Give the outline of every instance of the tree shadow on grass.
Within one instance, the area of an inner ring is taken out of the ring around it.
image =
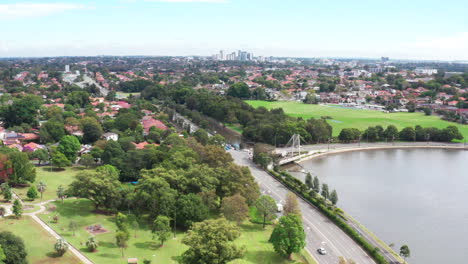
[[[264,231],[263,226],[261,224],[257,224],[247,223],[246,224],[242,224],[238,227],[240,227],[242,232],[255,232]]]
[[[180,256],[172,256],[171,258],[172,260],[177,262],[178,263],[182,263],[182,257]]]
[[[136,248],[145,249],[147,249],[156,250],[161,248],[159,243],[158,243],[154,241],[147,241],[145,242],[138,242],[133,244]]]
[[[91,210],[95,209],[91,201],[78,199],[79,200],[70,200],[66,201],[63,205],[60,201],[55,203],[56,207],[56,212],[65,217],[74,216],[80,216],[84,217],[88,216],[92,214]]]
[[[99,243],[99,247],[112,248],[117,248],[116,244],[112,242],[110,242],[100,241]]]
[[[116,259],[117,258],[121,258],[121,255],[120,254],[104,253],[100,253],[102,254],[98,254],[98,256],[108,258],[112,258]]]
[[[245,262],[252,263],[272,263],[279,264],[294,263],[294,261],[291,261],[281,256],[275,252],[274,251],[262,250],[249,250],[246,254],[243,259],[247,261]]]
[[[47,255],[46,256],[50,258],[57,258],[62,257],[58,255],[57,252],[49,252],[45,254]]]

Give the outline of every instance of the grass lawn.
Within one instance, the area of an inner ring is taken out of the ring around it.
[[[68,251],[63,257],[56,257],[54,250],[54,245],[57,240],[48,233],[38,224],[28,216],[24,216],[19,220],[10,218],[2,219],[0,221],[0,231],[9,231],[22,238],[24,242],[28,254],[27,258],[30,264],[56,264],[60,263],[67,264],[76,264],[81,262]]]
[[[49,166],[40,167],[36,167],[36,171],[37,175],[36,180],[34,183],[36,186],[42,180],[47,186],[46,190],[43,194],[43,201],[57,198],[56,193],[59,185],[63,185],[65,188],[74,180],[74,176],[81,171],[86,169],[83,167],[67,167],[63,170],[53,170],[51,171]],[[14,190],[24,201],[29,201],[26,195],[29,188],[25,187],[26,188],[14,188]],[[39,197],[33,203],[37,203],[41,201]]]
[[[235,131],[241,134],[243,133],[243,129],[239,126],[241,125],[227,124],[226,122],[225,126],[230,129]]]
[[[63,205],[60,201],[55,202],[56,208],[54,212],[47,211],[46,213],[39,215],[43,220],[47,222],[61,235],[84,253],[92,260],[96,263],[105,264],[125,263],[126,258],[135,257],[141,261],[146,258],[151,260],[155,263],[178,263],[177,258],[188,248],[181,243],[183,233],[178,233],[176,239],[169,239],[161,249],[152,238],[152,235],[148,227],[142,224],[135,239],[133,230],[130,237],[129,246],[125,251],[125,258],[122,258],[120,249],[115,246],[115,232],[116,228],[113,216],[92,213],[93,207],[90,201],[82,199],[75,200],[66,200]],[[269,263],[273,264],[292,263],[277,255],[273,250],[272,245],[267,242],[273,227],[269,226],[264,231],[260,225],[246,222],[242,227],[242,235],[237,242],[240,245],[245,245],[247,249],[246,256],[241,260],[234,261],[231,263],[240,264]],[[98,252],[92,253],[87,250],[85,246],[86,240],[91,236],[84,228],[95,224],[100,224],[109,232],[101,234],[97,234],[96,237],[100,243]],[[75,220],[79,226],[75,236],[68,229],[68,225],[71,220]],[[59,215],[59,223],[50,223],[52,218],[55,214]],[[297,260],[310,259],[310,256],[301,256],[303,254],[295,256]]]
[[[262,101],[248,100],[247,103],[254,107],[258,107],[262,106],[268,109],[281,108],[289,115],[295,117],[303,117],[304,119],[315,118],[319,118],[323,116],[330,116],[334,119],[327,121],[333,128],[333,135],[337,136],[343,128],[354,127],[363,130],[370,126],[382,125],[384,128],[389,125],[394,125],[399,129],[409,126],[421,125],[423,127],[431,127],[444,128],[451,125],[457,126],[465,138],[468,138],[468,125],[462,125],[442,120],[436,116],[426,116],[422,113],[384,113],[380,111],[353,109],[319,105],[305,104],[301,102],[285,101],[278,101],[274,102]]]

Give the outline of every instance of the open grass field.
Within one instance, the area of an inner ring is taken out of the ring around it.
[[[353,109],[330,106],[307,104],[301,102],[285,101],[278,101],[274,102],[262,101],[248,100],[247,103],[254,107],[258,107],[262,106],[268,109],[282,108],[286,114],[295,117],[301,117],[305,119],[314,118],[319,118],[323,116],[331,116],[333,120],[328,120],[329,124],[333,126],[333,135],[337,136],[343,128],[354,127],[363,130],[370,126],[382,125],[384,128],[389,125],[394,125],[399,129],[409,126],[421,125],[423,127],[431,127],[444,128],[450,125],[456,125],[467,140],[468,138],[468,125],[462,125],[442,120],[436,116],[426,116],[422,113],[384,113],[380,111]]]
[[[54,212],[47,211],[46,213],[39,215],[39,217],[50,224],[58,233],[80,250],[96,263],[105,264],[125,263],[126,259],[130,257],[136,257],[141,261],[144,259],[149,259],[156,263],[178,263],[177,258],[188,248],[180,242],[184,233],[178,232],[176,239],[169,239],[162,248],[152,239],[152,235],[147,225],[142,222],[135,238],[132,229],[129,243],[129,247],[125,250],[125,258],[121,258],[121,250],[115,246],[115,232],[116,228],[113,216],[92,213],[93,207],[90,201],[82,199],[76,200],[66,200],[63,205],[60,201],[55,202],[56,208]],[[268,239],[271,233],[273,227],[269,226],[264,231],[260,225],[246,222],[242,227],[242,235],[237,242],[240,245],[245,245],[247,249],[247,253],[243,259],[231,262],[237,264],[252,264],[256,263],[275,264],[292,263],[281,257],[274,252],[272,245],[268,243]],[[101,244],[97,252],[92,253],[87,250],[85,246],[86,240],[91,236],[84,228],[95,224],[100,224],[109,231],[95,236]],[[68,225],[72,219],[78,223],[79,227],[74,236],[68,229]],[[303,256],[294,256],[298,260],[306,259],[310,262],[303,262],[313,264],[311,258],[307,253],[303,252]],[[59,223],[51,223],[51,219],[55,214],[59,215]]]
[[[19,220],[10,218],[2,219],[0,221],[0,231],[9,231],[22,238],[24,242],[28,254],[27,258],[30,264],[77,264],[81,262],[68,251],[63,257],[56,257],[54,250],[55,239],[50,235],[38,224],[28,216],[24,216]]]
[[[36,171],[37,175],[36,180],[34,184],[37,185],[42,180],[47,186],[46,190],[43,194],[43,201],[57,198],[56,193],[59,185],[63,185],[65,188],[74,180],[74,176],[81,171],[86,169],[83,167],[67,167],[63,170],[51,170],[49,166],[36,167]],[[26,188],[14,188],[14,190],[23,200],[28,201],[26,194],[29,188],[25,187]],[[33,202],[41,202],[40,197]]]

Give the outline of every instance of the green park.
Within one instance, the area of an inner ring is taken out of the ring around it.
[[[408,126],[413,127],[417,125],[424,127],[444,128],[450,125],[456,125],[466,140],[468,137],[468,125],[462,125],[443,120],[437,116],[427,116],[423,113],[418,112],[414,113],[401,112],[395,113],[385,113],[380,111],[346,108],[336,105],[327,105],[305,104],[301,102],[293,101],[268,101],[246,100],[248,104],[256,108],[260,107],[264,107],[268,109],[273,109],[282,108],[287,115],[295,117],[301,117],[305,119],[327,117],[329,123],[333,128],[333,135],[338,136],[342,128],[355,128],[364,130],[370,126],[380,125],[384,127],[391,125],[395,125],[399,130]]]
[[[19,187],[13,188],[14,193],[24,201],[22,217],[7,216],[0,220],[0,230],[8,230],[23,239],[28,254],[27,259],[29,263],[81,263],[70,251],[59,257],[54,250],[55,239],[28,214],[40,211],[36,215],[69,243],[76,248],[94,263],[127,263],[127,258],[137,258],[142,263],[146,259],[153,263],[180,263],[180,257],[189,247],[181,242],[188,233],[178,228],[174,234],[172,227],[169,236],[162,247],[151,228],[152,223],[148,215],[141,215],[129,224],[129,240],[124,250],[116,245],[116,234],[119,228],[116,222],[116,213],[109,211],[96,209],[92,201],[86,199],[70,197],[63,200],[57,198],[57,189],[61,186],[68,188],[80,172],[91,172],[95,170],[79,166],[73,166],[62,169],[54,169],[47,166],[36,167],[37,178],[36,182],[43,182],[46,186],[41,200],[40,193],[36,199],[27,198],[28,187]],[[240,234],[234,245],[246,248],[244,256],[231,262],[235,264],[262,263],[280,264],[293,263],[316,263],[310,255],[304,248],[298,253],[294,253],[291,260],[275,252],[273,245],[268,241],[275,226],[273,221],[268,221],[268,225],[264,228],[257,216],[255,207],[253,206],[247,219],[238,225]],[[94,250],[89,250],[86,242],[93,236],[98,242],[98,248]],[[121,189],[134,189],[135,187],[126,183],[121,183]],[[209,219],[220,219],[220,213],[212,213]],[[5,201],[0,201],[2,206],[12,204]],[[122,212],[131,215],[127,210]]]

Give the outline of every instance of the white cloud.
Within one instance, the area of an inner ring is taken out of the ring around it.
[[[86,7],[80,4],[64,3],[18,3],[14,4],[0,4],[0,18],[15,18],[34,17],[45,16],[70,10],[80,9],[84,9]]]
[[[226,3],[229,1],[225,0],[144,0],[147,2],[158,2],[175,3]]]

